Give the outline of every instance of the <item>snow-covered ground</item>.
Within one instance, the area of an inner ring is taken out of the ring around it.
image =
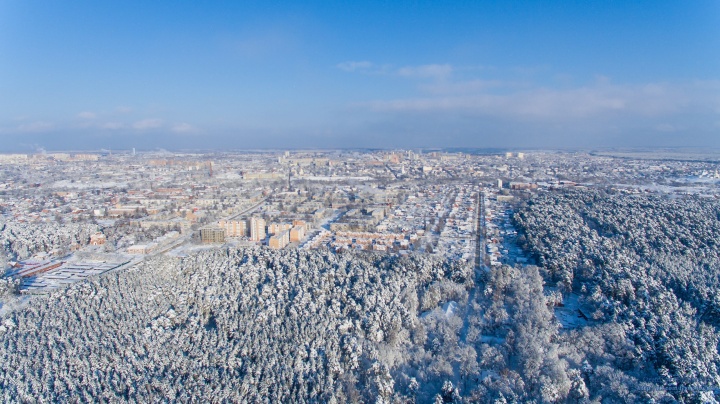
[[[197,245],[187,244],[183,244],[167,252],[166,255],[174,257],[185,257],[189,255],[200,251],[217,249],[219,247],[214,244],[205,244]]]
[[[128,262],[66,262],[57,268],[29,277],[23,278],[20,288],[21,291],[29,293],[46,293],[59,288],[85,279],[92,276],[98,275],[116,268]]]
[[[563,300],[563,306],[555,307],[555,316],[564,329],[572,329],[581,327],[587,325],[588,320],[582,316],[588,315],[587,310],[583,310],[579,301],[580,295],[572,293]]]

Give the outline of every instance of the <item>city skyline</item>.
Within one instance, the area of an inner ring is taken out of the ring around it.
[[[77,2],[72,4],[1,1],[0,14],[0,138],[4,139],[0,151],[111,149],[178,149],[468,147],[532,148],[575,147],[720,147],[720,5],[715,2],[651,2],[586,4],[533,2],[521,5],[460,3],[450,5],[404,2],[340,5],[325,2],[232,4],[108,3]]]

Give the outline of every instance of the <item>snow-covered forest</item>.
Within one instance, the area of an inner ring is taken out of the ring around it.
[[[525,245],[543,269],[543,274],[549,285],[554,285],[567,296],[579,295],[580,306],[589,318],[588,325],[561,335],[560,342],[569,360],[585,363],[591,393],[603,396],[610,394],[621,400],[627,400],[626,391],[638,391],[638,383],[652,381],[679,399],[697,399],[701,392],[720,387],[718,347],[720,319],[720,203],[708,198],[632,195],[595,190],[586,190],[581,192],[544,193],[529,200],[515,216],[515,222],[522,231]]]
[[[9,220],[0,219],[0,255],[4,258],[10,256],[16,259],[25,259],[38,252],[49,252],[57,249],[67,252],[72,245],[86,245],[92,234],[98,231],[98,225],[90,223],[63,223],[51,222],[27,224]]]
[[[157,258],[129,271],[112,273],[61,290],[8,314],[0,330],[0,387],[6,401],[37,399],[135,401],[208,399],[244,402],[376,402],[484,401],[502,397],[561,399],[571,394],[582,396],[585,387],[577,371],[558,357],[557,330],[544,300],[541,279],[536,269],[500,268],[475,286],[474,270],[427,256],[400,257],[362,253],[333,254],[327,251],[224,249],[204,252],[183,259]]]
[[[428,258],[398,259],[390,257],[344,255],[316,252],[253,250],[215,250],[180,260],[162,258],[145,263],[139,270],[116,273],[76,285],[37,301],[7,317],[2,328],[2,390],[6,399],[26,399],[43,396],[55,401],[78,397],[144,401],[156,398],[181,399],[204,397],[208,399],[320,401],[358,397],[392,396],[396,389],[387,361],[399,373],[395,362],[401,362],[403,349],[419,331],[417,290],[435,281],[428,304],[436,304],[443,294],[467,296],[466,287],[473,286],[467,268],[455,267]],[[412,380],[397,378],[405,393],[411,390]]]

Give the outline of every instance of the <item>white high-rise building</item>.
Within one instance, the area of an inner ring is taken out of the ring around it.
[[[228,221],[222,220],[218,222],[219,227],[224,228],[226,232],[226,236],[231,237],[242,237],[247,236],[247,222],[244,220]]]
[[[250,230],[251,240],[256,241],[260,241],[266,239],[266,221],[262,218],[252,217],[250,220]]]

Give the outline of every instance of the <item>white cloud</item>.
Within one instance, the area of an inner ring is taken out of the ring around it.
[[[117,122],[107,122],[103,124],[102,123],[101,128],[111,130],[115,130],[124,128],[125,126],[124,124]]]
[[[359,104],[376,112],[393,113],[457,113],[467,117],[473,116],[536,122],[546,121],[555,124],[593,118],[597,124],[603,119],[613,117],[629,122],[634,119],[652,128],[664,124],[667,115],[687,114],[696,111],[707,113],[720,110],[720,98],[715,90],[720,89],[720,81],[624,84],[615,84],[609,77],[598,75],[593,82],[583,85],[572,86],[572,80],[566,80],[558,87],[547,87],[537,82],[543,78],[535,76],[541,73],[551,73],[548,66],[509,69],[504,72],[482,66],[465,67],[448,64],[432,64],[398,67],[377,64],[369,61],[350,61],[336,65],[340,70],[364,74],[380,74],[418,80],[416,96],[393,99],[379,99]],[[491,79],[479,73],[491,71]]]
[[[31,133],[46,132],[55,128],[55,125],[52,123],[41,121],[38,121],[30,123],[24,124],[19,125],[16,129],[17,132],[26,133]]]
[[[138,121],[133,124],[133,128],[139,130],[155,129],[160,127],[163,125],[163,121],[160,119],[152,118],[150,119],[145,119]]]
[[[133,108],[126,106],[117,106],[119,107],[115,108],[115,111],[121,114],[127,114],[133,111]]]
[[[88,111],[85,111],[81,112],[77,115],[79,118],[86,119],[94,119],[96,118],[96,114],[92,112]]]
[[[343,62],[336,65],[338,69],[348,72],[353,72],[361,70],[368,70],[376,66],[372,62],[366,61],[346,61],[348,62]]]
[[[390,75],[408,78],[425,79],[429,78],[436,79],[444,79],[450,76],[454,70],[453,66],[446,64],[433,64],[414,66],[408,66],[396,68],[389,64],[380,65],[369,61],[346,61],[336,65],[337,68],[346,72],[354,73],[371,74]]]
[[[450,76],[453,71],[453,67],[448,64],[428,64],[430,65],[408,66],[398,69],[397,74],[403,77],[418,78],[425,78],[444,79]]]
[[[171,129],[172,131],[178,133],[189,133],[197,131],[197,129],[191,125],[187,123],[181,123],[174,125]]]
[[[515,87],[520,85],[516,83],[504,82],[500,80],[487,80],[475,79],[475,80],[452,82],[445,81],[431,84],[424,84],[420,86],[420,89],[431,94],[469,94],[482,92],[490,89],[504,87]]]
[[[453,111],[510,118],[564,120],[579,119],[611,113],[622,113],[642,117],[656,117],[679,112],[693,106],[702,108],[704,92],[693,87],[671,85],[663,83],[655,83],[643,85],[613,85],[603,82],[588,86],[569,89],[551,89],[538,87],[519,91],[508,91],[505,87],[501,93],[489,93],[490,83],[478,82],[472,90],[465,87],[460,83],[453,83],[439,87],[438,96],[431,96],[389,100],[377,100],[366,104],[376,111],[397,112]]]

